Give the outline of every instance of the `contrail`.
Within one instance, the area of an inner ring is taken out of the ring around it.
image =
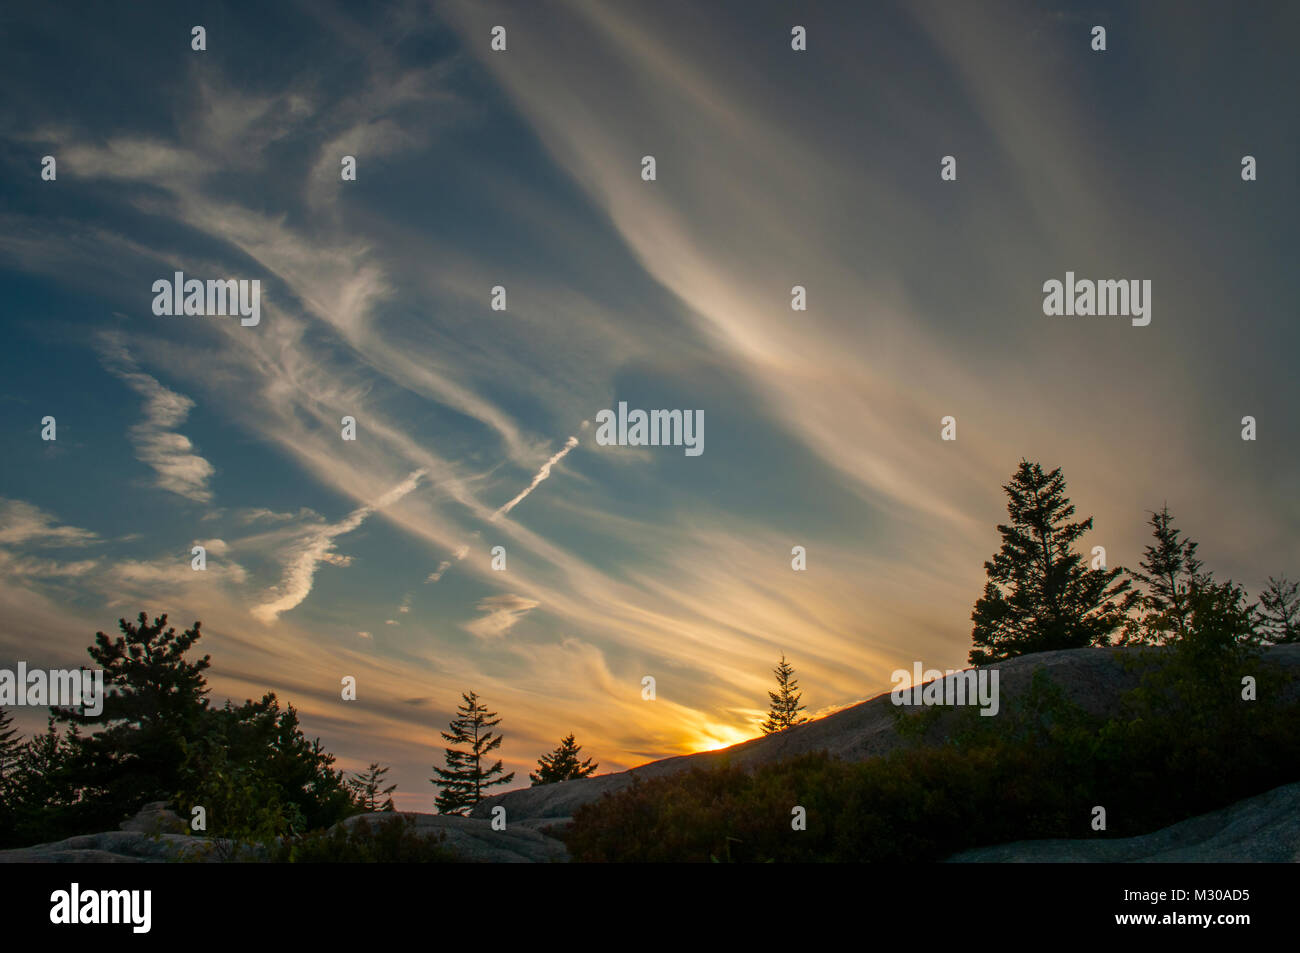
[[[514,498],[494,513],[491,519],[494,521],[503,515],[509,512],[536,488],[541,482],[549,477],[552,467],[578,445],[578,439],[574,436],[570,436],[561,450],[544,463],[529,485]]]

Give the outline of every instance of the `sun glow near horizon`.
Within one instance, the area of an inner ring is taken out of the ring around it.
[[[721,750],[761,736],[761,733],[751,733],[741,728],[720,724],[710,724],[707,729],[702,730],[693,742],[688,743],[689,753],[698,753]]]

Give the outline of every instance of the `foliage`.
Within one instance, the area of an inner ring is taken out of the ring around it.
[[[816,753],[746,771],[725,765],[642,781],[579,809],[565,838],[575,861],[879,861],[908,862],[936,860],[970,847],[1034,838],[1093,838],[1137,835],[1300,778],[1300,739],[1292,729],[1300,715],[1300,701],[1285,692],[1286,676],[1226,634],[1235,631],[1241,606],[1229,590],[1192,607],[1188,641],[1136,656],[1143,678],[1110,718],[1088,715],[1040,670],[1026,693],[1005,703],[998,718],[981,717],[974,707],[902,716],[913,738],[938,729],[945,733],[938,743],[912,746],[856,764]],[[1259,679],[1258,701],[1243,701],[1240,679],[1250,673]],[[1090,829],[1093,805],[1107,807],[1108,831]],[[806,808],[807,830],[792,830],[791,811],[797,805]]]
[[[319,739],[308,740],[301,730],[295,708],[291,704],[282,710],[275,693],[267,693],[260,701],[248,701],[237,707],[229,703],[208,713],[206,732],[187,747],[183,773],[173,798],[184,814],[194,805],[204,805],[209,811],[210,832],[217,836],[259,835],[271,829],[276,835],[326,827],[354,813],[359,808],[341,772],[333,769],[334,756],[324,751]],[[204,798],[217,798],[212,805]],[[218,809],[224,801],[226,811]]]
[[[1128,572],[1134,581],[1145,586],[1145,591],[1136,591],[1130,605],[1139,610],[1139,614],[1126,622],[1122,643],[1162,644],[1182,638],[1186,633],[1195,589],[1211,581],[1210,574],[1204,571],[1200,560],[1196,557],[1197,543],[1181,537],[1181,532],[1173,526],[1173,519],[1166,504],[1159,513],[1151,512],[1149,522],[1156,543],[1147,545],[1139,570]]]
[[[808,721],[806,717],[799,714],[807,706],[799,705],[801,694],[798,690],[798,683],[793,677],[793,668],[787,663],[783,653],[774,673],[778,687],[776,692],[769,691],[770,707],[768,716],[761,727],[764,734],[771,734]]]
[[[13,724],[13,719],[6,710],[0,707],[0,782],[10,777],[12,773],[22,749],[23,743],[17,729]]]
[[[48,719],[46,732],[30,739],[18,749],[5,782],[7,824],[0,826],[0,847],[15,847],[46,840],[58,840],[86,831],[93,817],[81,799],[72,763],[79,739],[76,728],[61,732],[52,716]]]
[[[576,744],[574,735],[570,733],[551,754],[542,756],[538,762],[538,772],[529,774],[532,786],[588,777],[595,772],[598,767],[591,759],[580,760],[581,746]]]
[[[469,751],[452,748],[445,749],[446,768],[433,767],[437,777],[430,781],[441,790],[434,801],[438,812],[445,814],[466,814],[469,808],[483,798],[484,789],[513,781],[514,772],[497,777],[502,771],[502,760],[485,767],[484,758],[501,745],[502,736],[493,734],[489,729],[497,725],[500,720],[496,713],[479,704],[476,693],[462,694],[463,702],[458,709],[458,717],[450,722],[450,732],[442,732],[443,738],[454,745],[469,745]]]
[[[365,772],[356,772],[347,784],[356,799],[367,812],[392,812],[396,808],[390,795],[398,788],[395,783],[384,788],[383,783],[389,768],[372,762]]]
[[[0,831],[11,831],[14,825],[13,813],[17,803],[16,790],[18,761],[23,749],[23,741],[8,712],[0,707]],[[0,843],[5,835],[0,834]]]
[[[367,819],[359,819],[350,823],[285,839],[272,853],[271,860],[281,863],[444,863],[457,862],[461,859],[445,845],[446,833],[416,834],[414,817],[392,814],[372,823]]]
[[[169,625],[165,614],[151,622],[143,611],[134,623],[119,619],[120,635],[113,639],[100,631],[87,653],[104,672],[105,695],[102,714],[91,717],[82,710],[52,708],[57,720],[98,730],[73,738],[68,754],[68,770],[77,787],[84,809],[82,821],[95,829],[112,829],[147,802],[169,798],[176,789],[185,755],[185,739],[200,736],[208,709],[204,672],[209,666],[209,656],[190,662],[183,656],[201,636],[199,623],[179,634]]]
[[[1260,642],[1279,644],[1300,642],[1300,583],[1288,581],[1285,576],[1277,579],[1270,576],[1266,590],[1261,594],[1254,621]]]
[[[1110,634],[1124,622],[1125,598],[1131,582],[1120,578],[1122,569],[1088,569],[1074,547],[1079,538],[1092,527],[1092,518],[1070,523],[1075,508],[1066,495],[1060,467],[1045,474],[1040,464],[1023,461],[1010,483],[1005,485],[1011,522],[997,527],[1003,538],[1001,550],[985,565],[988,576],[983,596],[977,600],[971,617],[973,622],[971,664],[982,665],[1033,652],[1110,644]]]
[[[112,639],[100,631],[88,653],[104,671],[105,695],[102,714],[94,718],[81,709],[53,709],[48,731],[23,745],[5,787],[12,826],[0,836],[9,847],[113,829],[151,800],[173,801],[183,817],[195,806],[205,807],[211,836],[242,842],[259,841],[275,835],[328,826],[355,812],[358,806],[320,741],[305,738],[292,705],[282,709],[273,692],[239,706],[210,707],[204,671],[210,666],[208,655],[191,662],[185,656],[201,636],[200,622],[178,635],[163,615],[150,622],[142,611],[134,623],[119,619],[120,636]],[[61,733],[55,722],[68,726]]]

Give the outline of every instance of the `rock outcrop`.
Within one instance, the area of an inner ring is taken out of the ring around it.
[[[183,820],[167,809],[163,802],[147,804],[136,816],[122,823],[120,831],[78,836],[60,841],[21,849],[0,851],[0,863],[134,863],[256,861],[266,860],[265,848],[238,848],[230,842],[176,833],[187,828]],[[398,812],[396,816],[414,819],[416,835],[443,834],[445,846],[464,862],[535,863],[564,861],[568,856],[562,843],[522,825],[506,831],[492,831],[490,821],[453,816]],[[364,821],[373,823],[395,816],[389,815],[358,815],[340,823],[345,827]]]
[[[1060,839],[1018,842],[969,850],[950,857],[947,862],[964,863],[1004,862],[1148,862],[1167,863],[1300,862],[1300,782],[1241,801],[1218,811],[1185,820],[1153,833],[1128,838]]]
[[[0,851],[0,863],[121,863],[166,862],[205,857],[213,851],[213,841],[183,834],[189,826],[163,802],[152,802],[144,806],[134,817],[122,822],[118,831],[76,836],[61,841],[14,850]]]
[[[396,816],[414,819],[416,835],[444,834],[444,846],[456,854],[459,859],[468,862],[518,863],[539,862],[561,862],[567,860],[567,851],[561,842],[522,825],[509,824],[506,831],[492,831],[490,821],[451,815],[442,815],[407,812],[398,812]],[[375,822],[376,815],[362,815],[341,822],[347,826],[362,821]]]

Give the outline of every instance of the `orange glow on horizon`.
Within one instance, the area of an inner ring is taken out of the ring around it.
[[[700,732],[695,741],[687,744],[688,753],[696,753],[721,750],[751,739],[757,735],[736,727],[719,724],[711,724]]]

